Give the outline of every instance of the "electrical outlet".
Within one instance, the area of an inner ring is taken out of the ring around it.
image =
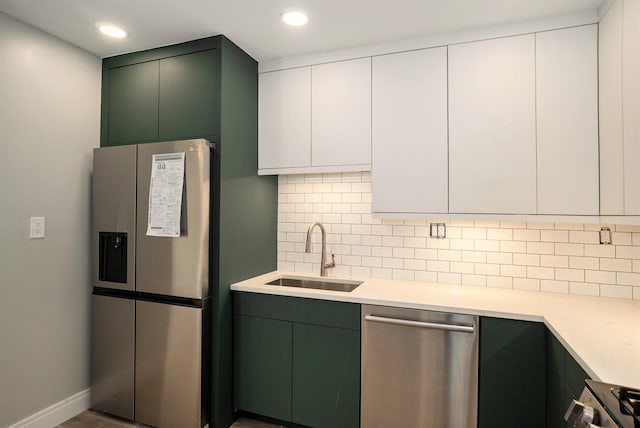
[[[611,229],[608,227],[602,227],[600,230],[600,244],[607,245],[608,245],[612,244]]]
[[[430,228],[430,237],[436,239],[445,239],[446,237],[446,224],[444,223],[431,223],[429,224]]]
[[[45,236],[45,217],[30,217],[30,239],[43,239]]]

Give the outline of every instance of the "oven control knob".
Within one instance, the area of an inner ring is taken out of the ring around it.
[[[596,427],[592,424],[594,421],[595,411],[592,407],[576,400],[572,400],[572,402],[565,414],[564,418],[572,428],[583,428]]]

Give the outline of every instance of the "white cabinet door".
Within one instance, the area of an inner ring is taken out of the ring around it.
[[[623,49],[622,53],[623,63],[622,71],[623,85],[623,113],[624,169],[625,215],[640,215],[640,0],[624,0],[623,7]]]
[[[599,104],[600,160],[600,215],[624,215],[624,159],[623,136],[622,106],[622,25],[623,7],[622,0],[616,0],[600,21],[599,26]]]
[[[298,68],[259,74],[258,114],[259,130],[259,169],[307,167],[311,166],[311,67]]]
[[[536,214],[535,76],[534,35],[519,36],[453,45],[449,49],[449,199],[450,213]]]
[[[365,58],[336,62],[312,66],[312,166],[361,165],[368,170],[371,163],[371,58]]]
[[[536,34],[536,85],[538,214],[599,215],[598,178],[598,81],[597,24],[540,33]]]
[[[447,48],[443,47],[374,57],[372,64],[372,145],[373,149],[372,180],[372,211],[379,213],[448,213],[447,124]]]

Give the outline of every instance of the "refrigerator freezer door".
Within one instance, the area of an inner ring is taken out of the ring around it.
[[[134,345],[135,301],[128,299],[93,295],[92,300],[92,339],[91,350],[92,354],[91,363],[92,383],[91,408],[127,419],[134,420]]]
[[[136,421],[156,427],[168,427],[199,428],[201,424],[201,401],[202,309],[145,301],[137,301],[136,344],[136,380],[135,407]]]
[[[119,146],[115,147],[98,148],[94,150],[92,205],[92,286],[101,287],[131,291],[135,290],[136,209],[136,146]],[[123,279],[113,280],[114,276],[107,273],[120,269],[127,269]],[[121,242],[125,243],[126,248],[116,248],[116,252],[108,251]],[[122,240],[109,239],[115,235],[120,236],[125,233],[126,238]],[[126,256],[124,261],[116,257],[123,249]],[[113,263],[119,265],[114,268]]]
[[[210,152],[209,143],[204,139],[160,143],[144,144],[138,146],[138,205],[137,218],[138,222],[137,239],[137,291],[164,295],[200,299],[208,296],[210,188]],[[152,168],[152,156],[156,154],[185,152],[185,172],[181,218],[181,232],[179,237],[165,237],[147,236],[150,184]]]

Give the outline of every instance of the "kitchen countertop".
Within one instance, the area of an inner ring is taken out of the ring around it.
[[[327,279],[343,279],[363,281],[353,292],[343,292],[268,285],[266,283],[283,275],[298,277],[312,277],[313,275],[281,271],[275,271],[230,285],[232,290],[267,294],[419,309],[532,321],[543,322],[589,375],[594,379],[636,388],[640,387],[640,301],[503,289],[356,277],[330,277]]]

